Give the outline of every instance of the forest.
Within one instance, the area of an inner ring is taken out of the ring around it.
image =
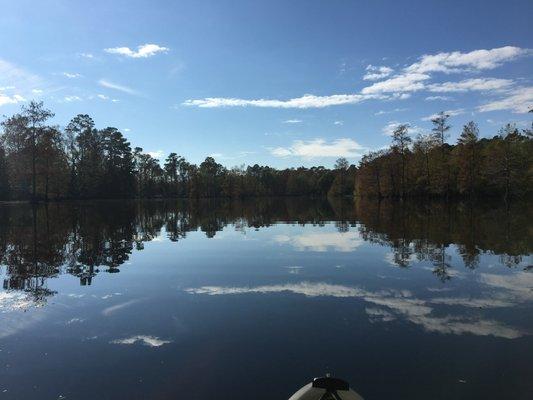
[[[482,137],[476,124],[471,121],[464,126],[456,144],[447,143],[450,127],[448,114],[441,112],[434,117],[432,131],[412,137],[408,124],[400,125],[393,131],[389,148],[365,154],[357,166],[340,157],[332,170],[324,167],[278,169],[267,166],[240,166],[229,169],[209,157],[197,166],[176,153],[170,153],[165,160],[157,160],[138,147],[133,147],[118,129],[111,127],[97,130],[91,116],[83,114],[76,115],[63,129],[48,122],[54,117],[53,112],[45,108],[43,103],[33,101],[22,107],[20,112],[4,119],[1,124],[0,141],[0,200],[17,200],[44,201],[70,199],[111,199],[176,197],[183,198],[242,198],[258,196],[354,196],[384,198],[432,197],[439,198],[489,196],[511,198],[530,196],[533,185],[532,148],[533,128],[519,129],[513,124],[504,125],[492,138]]]

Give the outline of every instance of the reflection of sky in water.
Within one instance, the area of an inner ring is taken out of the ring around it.
[[[528,256],[512,269],[503,266],[498,255],[482,254],[476,269],[466,268],[455,245],[445,248],[446,280],[434,272],[439,259],[421,256],[407,249],[400,257],[390,247],[365,241],[355,226],[342,233],[332,223],[323,226],[278,224],[267,228],[237,230],[228,225],[211,240],[197,230],[178,242],[169,242],[165,229],[153,241],[145,242],[143,251],[134,251],[117,274],[96,274],[91,286],[81,286],[77,277],[65,273],[48,280],[47,288],[57,293],[45,305],[35,303],[28,292],[0,290],[0,348],[5,357],[0,372],[0,392],[14,395],[23,381],[19,374],[48,366],[75,380],[84,375],[72,369],[78,362],[92,370],[103,359],[110,364],[97,371],[84,373],[93,380],[127,362],[127,371],[116,376],[118,386],[141,379],[145,396],[156,393],[163,377],[180,375],[177,381],[186,386],[194,374],[205,373],[205,391],[198,390],[198,397],[214,392],[225,368],[250,374],[250,383],[259,376],[286,374],[296,382],[282,382],[283,394],[292,386],[295,391],[305,374],[318,375],[331,368],[344,374],[346,378],[363,377],[371,384],[374,378],[345,360],[355,357],[368,363],[379,358],[384,372],[391,373],[398,361],[389,346],[417,349],[418,341],[435,344],[429,365],[441,357],[449,368],[440,384],[475,375],[472,369],[461,369],[462,376],[454,376],[453,362],[466,359],[468,365],[475,360],[462,351],[450,365],[447,360],[457,348],[481,339],[486,351],[501,354],[507,350],[498,342],[517,343],[518,348],[532,350],[533,319],[523,317],[532,313],[533,273],[523,270],[530,260]],[[108,386],[86,388],[84,395],[69,385],[56,390],[37,373],[33,378],[37,388],[33,397],[70,393],[72,398],[89,398],[90,391],[97,393]],[[320,344],[333,350],[330,354],[320,352],[321,361],[314,360],[305,352]],[[226,346],[232,347],[243,370],[226,364],[233,362]],[[35,360],[27,358],[36,348],[37,338],[45,348]],[[414,384],[391,379],[401,393],[410,393],[406,386]],[[332,341],[345,344],[340,354]],[[300,358],[308,363],[295,373]],[[364,390],[371,393],[372,387],[358,381]],[[165,386],[164,393],[172,393],[173,389]],[[1,278],[7,274],[4,267]]]

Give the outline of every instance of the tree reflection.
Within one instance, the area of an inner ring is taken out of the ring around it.
[[[101,272],[117,273],[134,252],[144,249],[144,244],[164,235],[172,242],[178,242],[187,238],[187,232],[200,231],[210,238],[230,224],[238,231],[267,227],[280,222],[320,226],[332,221],[340,234],[356,229],[363,240],[389,248],[392,253],[391,262],[405,269],[415,260],[428,262],[433,265],[433,274],[444,283],[452,277],[452,251],[454,246],[465,267],[475,269],[479,264],[480,255],[487,253],[499,255],[500,263],[510,268],[522,263],[522,257],[531,253],[531,207],[521,204],[504,207],[432,202],[418,203],[359,200],[355,202],[335,199],[266,198],[250,201],[202,200],[198,201],[100,202],[33,206],[14,204],[0,206],[0,263],[5,269],[4,290],[15,290],[28,292],[36,303],[43,304],[55,293],[46,286],[49,279],[65,273],[78,277],[81,286],[91,285]]]

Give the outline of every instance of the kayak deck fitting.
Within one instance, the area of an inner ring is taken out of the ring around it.
[[[325,377],[314,378],[312,382],[304,386],[289,398],[289,400],[363,400],[363,398],[349,387],[349,383],[341,379],[331,377],[328,375]]]

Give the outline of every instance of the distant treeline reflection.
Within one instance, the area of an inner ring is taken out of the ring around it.
[[[477,268],[481,253],[499,254],[501,264],[513,268],[532,252],[531,207],[517,202],[508,207],[480,206],[463,203],[427,202],[421,203],[360,200],[356,202],[289,198],[270,198],[256,201],[156,201],[142,202],[128,201],[41,205],[13,204],[0,206],[0,268],[5,268],[3,287],[7,290],[22,290],[31,294],[36,302],[42,302],[55,293],[47,288],[47,280],[62,274],[69,274],[79,277],[81,285],[90,285],[96,275],[103,272],[114,273],[127,261],[134,250],[143,250],[144,244],[163,234],[171,241],[177,242],[186,238],[189,232],[201,230],[210,239],[229,224],[237,230],[267,227],[277,223],[324,225],[332,221],[340,233],[356,229],[365,241],[389,247],[393,251],[393,262],[401,267],[408,267],[413,260],[427,260],[433,264],[435,277],[443,281],[449,280],[451,267]],[[451,265],[451,252],[448,247],[456,245],[464,265]]]

